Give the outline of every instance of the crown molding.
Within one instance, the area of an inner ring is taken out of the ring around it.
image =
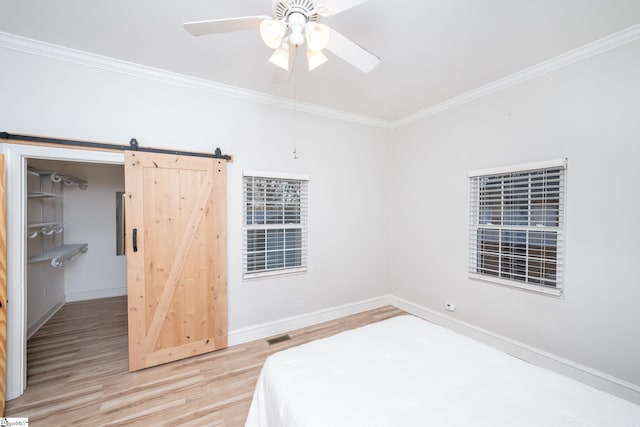
[[[487,96],[499,91],[535,78],[613,49],[634,41],[640,39],[640,23],[628,28],[543,62],[455,97],[449,99],[401,119],[392,122],[392,128],[396,129],[442,112]]]
[[[0,48],[4,48],[119,73],[231,97],[250,102],[259,103],[333,119],[385,129],[397,129],[412,123],[476,100],[543,75],[640,39],[640,23],[518,72],[437,104],[395,121],[390,121],[352,113],[308,103],[295,102],[289,99],[181,74],[64,47],[7,33],[0,32]]]
[[[292,101],[288,99],[204,79],[189,76],[108,57],[65,47],[4,32],[0,32],[0,47],[25,53],[54,59],[141,78],[235,98],[250,102],[259,103],[333,119],[386,129],[392,129],[392,121],[383,120],[308,103]]]

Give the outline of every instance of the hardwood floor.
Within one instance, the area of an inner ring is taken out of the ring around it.
[[[405,313],[394,307],[389,306],[290,332],[291,339],[269,346],[265,339],[135,372],[128,372],[126,297],[68,303],[28,341],[28,386],[24,395],[7,403],[5,413],[9,417],[28,417],[31,426],[110,426],[133,425],[154,426],[158,425],[189,426],[243,426],[248,412],[256,380],[265,358],[280,350]]]

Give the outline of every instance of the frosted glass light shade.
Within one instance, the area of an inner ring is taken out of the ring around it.
[[[265,19],[260,24],[260,34],[264,43],[270,48],[275,49],[279,47],[285,34],[286,34],[287,27],[285,23],[279,20],[275,20]]]
[[[288,72],[289,66],[289,51],[286,44],[283,44],[282,46],[275,50],[269,60],[271,63]]]
[[[329,59],[320,51],[315,51],[307,48],[307,58],[309,67],[309,71],[312,71],[316,68],[325,63]]]
[[[306,24],[305,31],[306,39],[308,48],[314,51],[320,51],[326,47],[329,41],[331,34],[331,30],[326,25],[313,23]]]

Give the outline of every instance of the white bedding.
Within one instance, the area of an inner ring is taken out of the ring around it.
[[[605,427],[640,426],[640,407],[631,403],[550,371],[535,366],[464,336],[412,316],[401,316],[282,351],[268,358],[258,379],[246,427],[296,427],[453,426],[601,426]]]

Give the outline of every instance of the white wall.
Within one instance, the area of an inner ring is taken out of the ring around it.
[[[64,234],[65,244],[88,243],[88,251],[74,260],[65,264],[64,273],[65,296],[67,301],[74,301],[127,294],[126,269],[126,257],[116,255],[116,216],[116,192],[124,190],[124,166],[113,165],[67,162],[62,162],[58,169],[62,172],[86,180],[90,186],[85,190],[75,188],[64,191],[64,215],[66,228]]]
[[[228,169],[229,326],[232,330],[388,294],[443,312],[444,301],[453,299],[459,307],[452,317],[640,385],[640,309],[640,289],[634,267],[640,257],[640,248],[635,242],[640,234],[637,164],[640,153],[640,44],[636,42],[402,128],[394,132],[298,113],[207,92],[0,48],[1,74],[0,80],[2,131],[126,144],[134,136],[142,145],[185,150],[211,151],[217,146],[236,157]],[[555,298],[470,280],[467,276],[468,234],[468,170],[557,158],[569,157],[567,216],[567,266],[564,298]],[[241,278],[241,178],[243,169],[310,174],[309,272],[302,275],[243,282]],[[292,158],[295,147],[301,158]]]
[[[640,386],[640,282],[636,268],[640,259],[640,197],[638,169],[640,154],[640,42],[633,43],[399,129],[393,135],[391,238],[390,250],[391,294],[444,314],[445,300],[454,300],[458,307],[452,317],[598,370]],[[467,277],[468,261],[469,170],[552,159],[569,158],[566,229],[566,281],[564,298],[556,298],[472,280]]]
[[[0,62],[12,67],[2,67],[0,80],[2,131],[125,144],[134,136],[142,146],[210,152],[219,147],[226,153],[233,154],[235,162],[228,166],[228,224],[229,326],[231,330],[384,295],[388,292],[386,261],[388,257],[385,235],[388,217],[387,198],[387,147],[389,131],[290,111],[212,93],[5,49],[0,49]],[[310,175],[309,270],[306,274],[244,282],[241,278],[242,206],[241,181],[243,169],[301,173]],[[294,147],[299,152],[299,159],[293,159]]]

